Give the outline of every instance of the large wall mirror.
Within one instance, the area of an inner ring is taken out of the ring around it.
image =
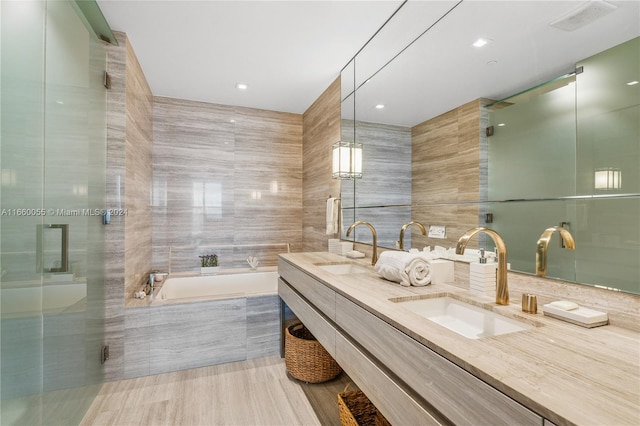
[[[640,83],[640,2],[606,1],[577,2],[573,1],[400,1],[392,18],[342,71],[342,139],[363,144],[363,177],[341,182],[344,224],[357,220],[369,221],[378,231],[378,242],[381,247],[397,248],[401,226],[411,221],[445,229],[437,238],[422,235],[415,225],[406,231],[403,247],[454,247],[458,238],[470,227],[485,226],[500,232],[507,245],[512,270],[534,274],[536,243],[542,232],[550,226],[564,226],[576,239],[576,251],[563,250],[555,235],[550,245],[547,276],[640,294]],[[371,232],[356,229],[355,242],[371,243]],[[490,240],[476,240],[490,250]],[[485,46],[473,45],[482,38]]]

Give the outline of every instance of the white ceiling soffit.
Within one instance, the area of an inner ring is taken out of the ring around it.
[[[112,29],[127,33],[154,95],[298,113],[303,113],[339,74],[340,70],[403,2],[396,1],[138,1],[97,0]],[[608,1],[617,8],[572,32],[549,25],[588,2],[582,0],[572,1],[509,0],[503,1],[466,0],[457,5],[458,1],[410,0],[362,52],[356,66],[359,79],[365,79],[411,40],[431,26],[427,32],[366,84],[366,90],[359,91],[357,110],[359,120],[411,126],[480,97],[500,99],[568,72],[580,60],[640,35],[640,0]],[[490,39],[490,43],[481,49],[471,44],[479,37]],[[249,90],[240,91],[234,86],[239,82],[249,84]],[[385,104],[384,110],[374,109],[376,104]],[[441,16],[455,6],[446,16]]]
[[[200,1],[96,0],[113,30],[125,32],[137,56],[154,95],[286,112],[303,113],[339,74],[341,69],[398,7],[403,1]],[[248,84],[248,90],[240,91],[235,86],[239,82]]]

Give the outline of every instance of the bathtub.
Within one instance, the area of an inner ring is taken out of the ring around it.
[[[169,300],[195,298],[217,298],[271,294],[277,293],[278,272],[274,271],[258,272],[187,277],[171,277],[166,279],[160,290],[155,296],[155,300]]]
[[[277,289],[278,274],[275,267],[255,272],[226,270],[218,275],[186,277],[180,276],[169,276],[149,304],[134,306],[125,309],[124,378],[131,378],[275,355],[280,354],[281,338],[281,304]]]

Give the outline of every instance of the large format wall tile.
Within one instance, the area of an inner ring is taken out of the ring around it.
[[[303,244],[302,251],[327,251],[327,239],[340,237],[336,235],[326,235],[326,201],[329,196],[337,197],[340,193],[340,181],[332,179],[332,145],[341,139],[341,107],[340,102],[341,84],[339,76],[303,114],[303,186],[302,190],[303,198]]]
[[[301,115],[157,97],[154,101],[153,192],[152,199],[153,234],[153,266],[158,269],[169,269],[173,272],[198,270],[199,255],[217,253],[221,267],[246,267],[245,259],[250,255],[259,257],[262,266],[276,264],[277,254],[287,251],[286,243],[299,250],[302,245],[302,121]]]
[[[125,221],[125,294],[132,294],[143,282],[147,273],[151,268],[151,243],[152,229],[150,199],[150,193],[152,178],[152,142],[153,130],[152,123],[153,115],[152,94],[131,44],[126,43],[126,149],[125,165],[126,171],[125,184],[127,188],[126,194],[127,214]]]
[[[107,70],[111,78],[111,89],[107,91],[107,170],[106,207],[110,209],[122,209],[127,211],[127,215],[113,215],[105,235],[105,329],[104,344],[110,345],[110,359],[104,366],[107,381],[124,378],[124,337],[125,323],[124,300],[141,282],[151,267],[151,233],[149,195],[151,188],[151,126],[152,116],[151,93],[126,34],[115,32],[119,46],[107,45]]]
[[[419,221],[425,225],[446,225],[446,236],[445,240],[423,237],[414,226],[411,235],[414,246],[437,245],[448,247],[455,246],[458,239],[467,229],[478,226],[480,212],[478,204],[450,204],[461,202],[474,202],[481,201],[481,167],[486,167],[486,157],[481,158],[482,121],[482,100],[475,100],[418,125],[412,127],[412,219]]]

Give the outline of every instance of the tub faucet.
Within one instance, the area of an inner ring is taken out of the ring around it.
[[[356,221],[348,228],[346,232],[346,236],[348,237],[354,228],[359,225],[365,225],[371,230],[373,238],[373,245],[372,260],[371,265],[375,265],[377,261],[377,233],[374,227],[370,223],[363,221]]]
[[[462,255],[469,240],[469,239],[478,233],[485,233],[490,236],[493,240],[498,252],[498,263],[496,283],[496,304],[503,305],[509,305],[509,298],[507,278],[507,249],[503,239],[496,231],[488,228],[479,227],[468,230],[458,241],[456,247],[456,254]]]
[[[549,242],[553,234],[557,231],[560,235],[560,237],[564,243],[563,247],[568,250],[575,250],[575,242],[570,232],[566,229],[560,226],[555,226],[546,229],[542,234],[537,242],[536,261],[536,275],[542,277],[546,276],[547,270],[547,251]]]
[[[148,286],[150,292],[154,289],[155,278],[159,276],[165,277],[169,275],[169,274],[165,272],[153,271],[149,273],[149,279]]]
[[[414,225],[418,226],[421,231],[422,235],[427,235],[425,227],[419,222],[415,221],[411,221],[409,222],[404,224],[401,229],[400,232],[399,239],[397,243],[397,248],[400,250],[404,250],[404,235],[406,230],[409,226]]]

